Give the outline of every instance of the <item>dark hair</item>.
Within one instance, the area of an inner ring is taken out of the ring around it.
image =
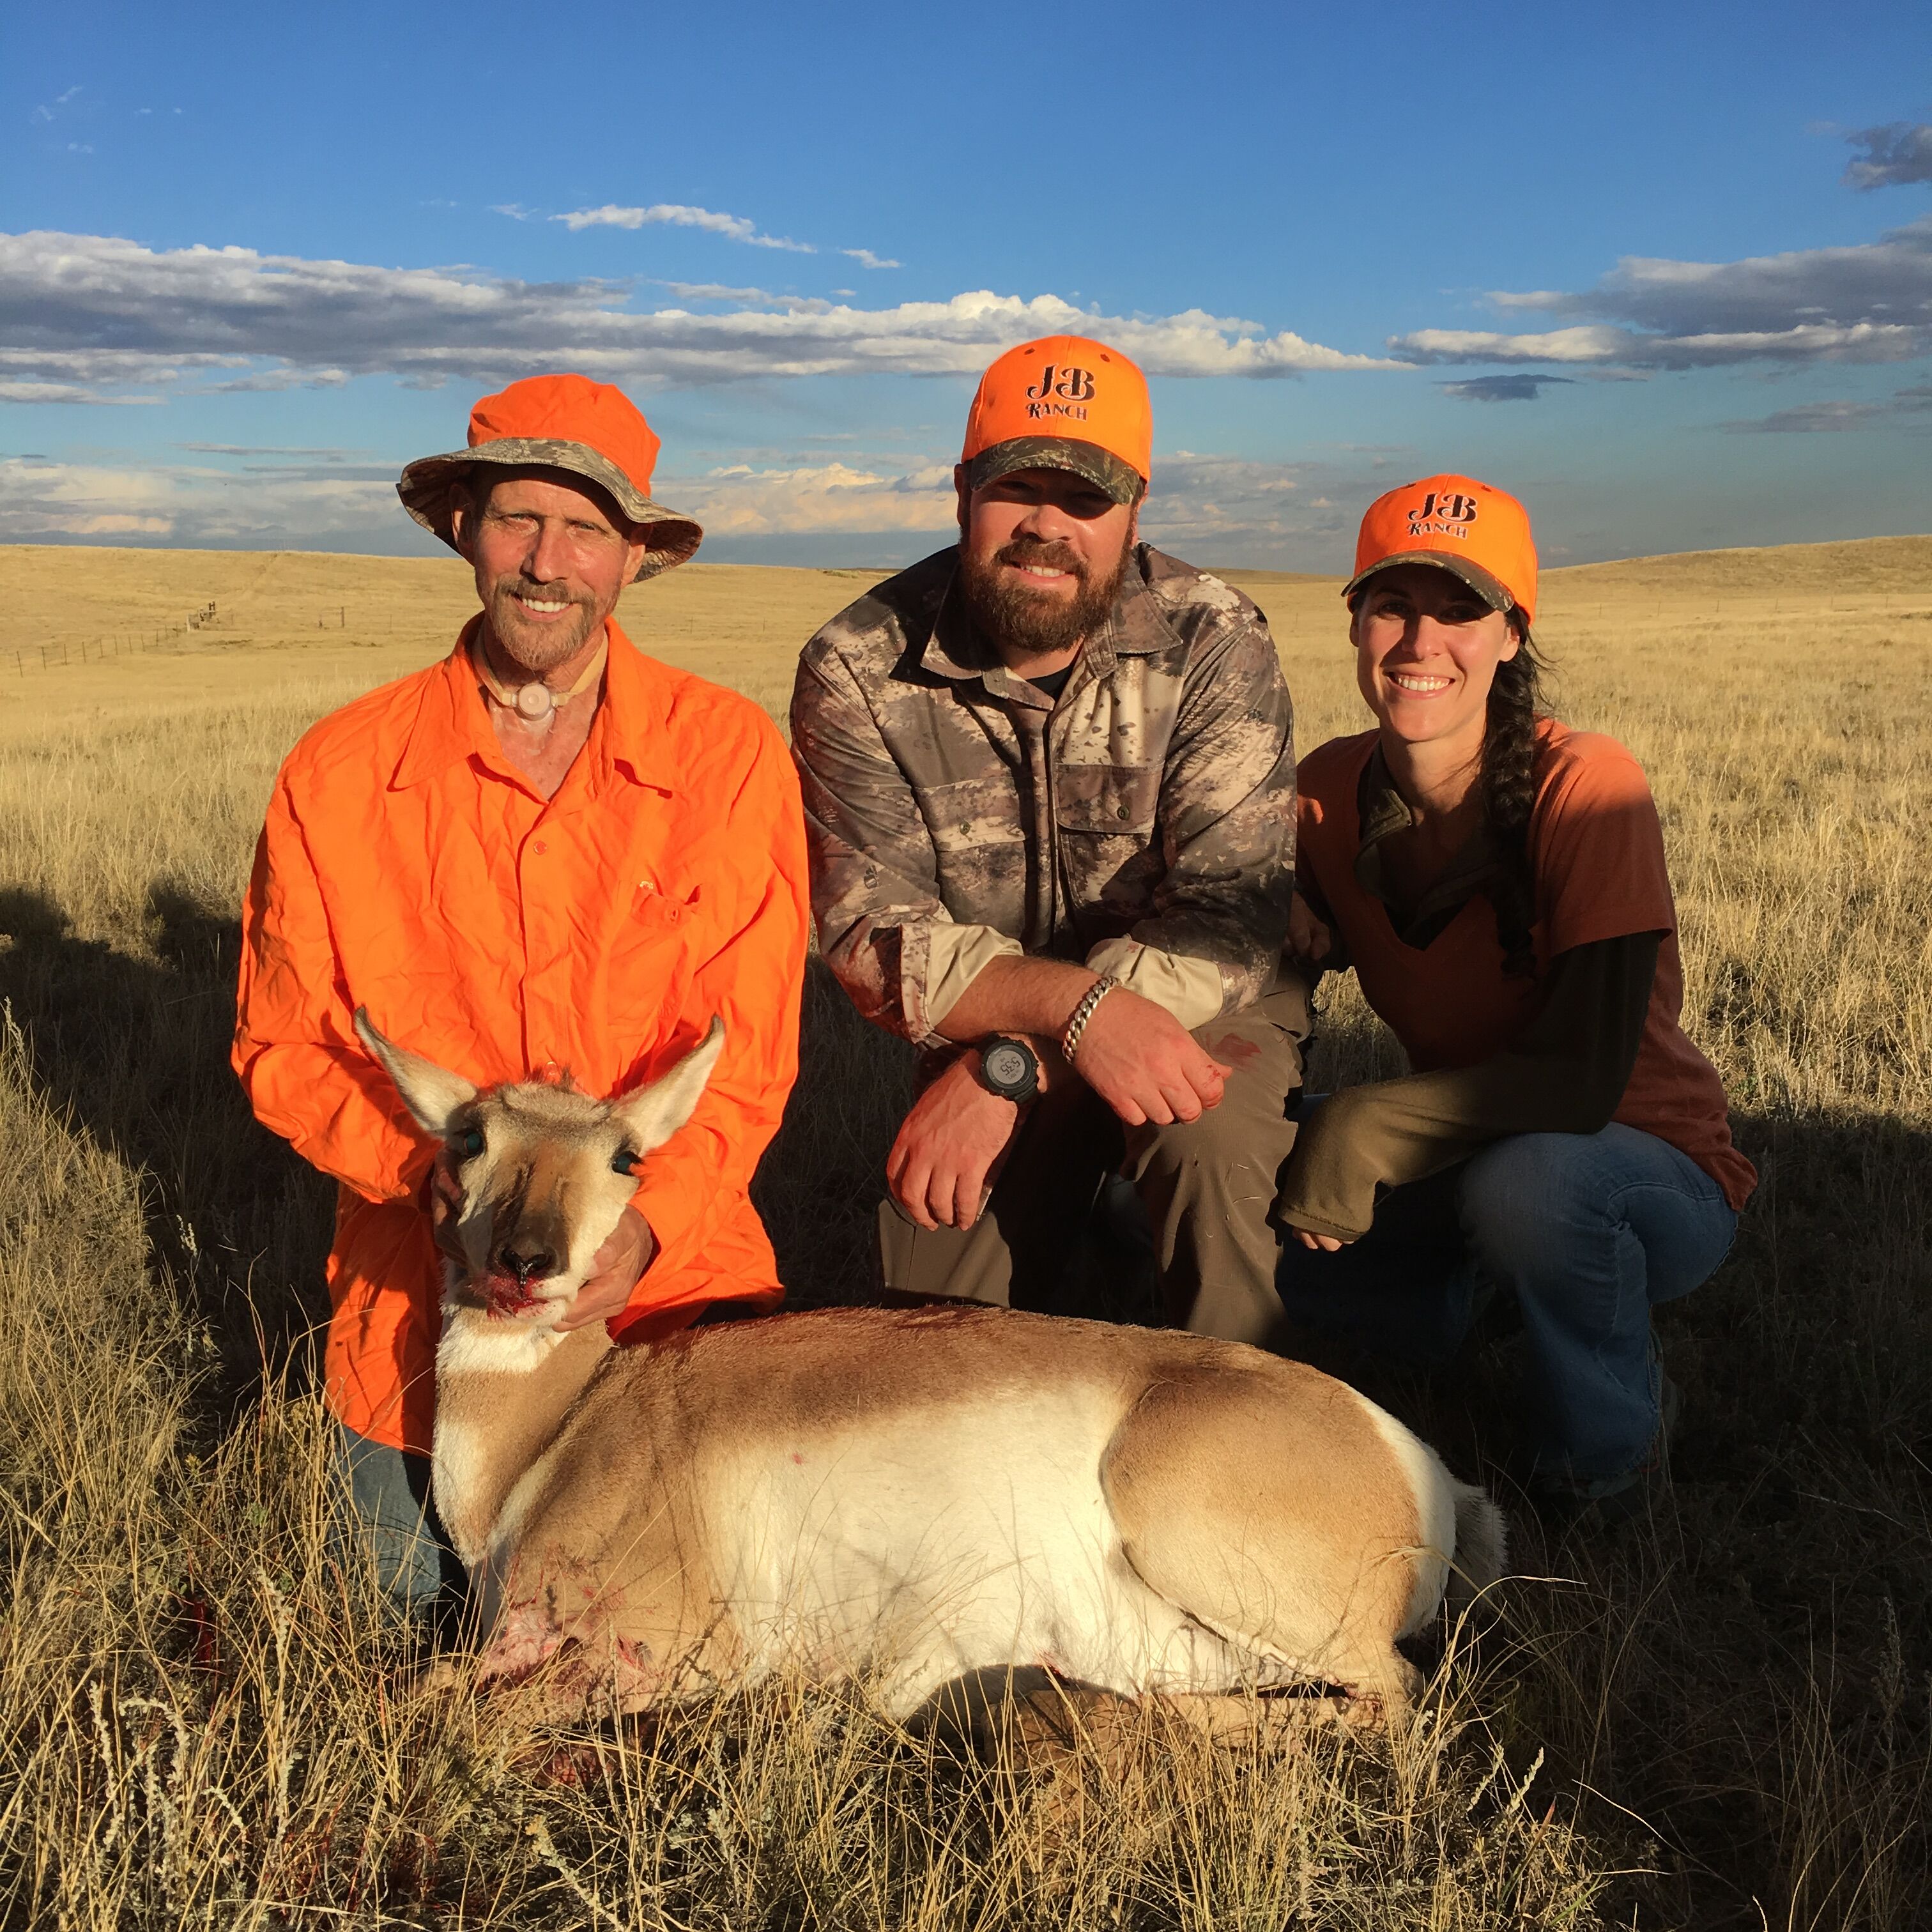
[[[1485,821],[1502,850],[1502,874],[1490,890],[1508,974],[1528,976],[1535,970],[1531,935],[1535,916],[1535,893],[1526,839],[1536,794],[1537,721],[1544,708],[1543,664],[1521,612],[1512,609],[1509,620],[1520,646],[1514,657],[1498,664],[1488,698],[1480,779]]]

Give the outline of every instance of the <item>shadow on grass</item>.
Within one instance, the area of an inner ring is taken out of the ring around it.
[[[143,1178],[144,1210],[153,1257],[218,1342],[221,1366],[215,1404],[224,1417],[251,1397],[265,1370],[278,1370],[328,1318],[322,1265],[332,1232],[334,1188],[256,1121],[228,1063],[241,937],[238,923],[165,884],[148,895],[143,954],[74,934],[67,915],[44,895],[0,890],[0,989],[28,1043],[35,1079],[56,1106]],[[910,1094],[910,1052],[861,1021],[821,962],[813,958],[805,989],[800,1082],[754,1185],[791,1300],[804,1306],[866,1300],[877,1282],[873,1224],[886,1149]]]
[[[41,895],[19,890],[0,890],[0,989],[28,1041],[34,1076],[54,1105],[142,1177],[143,1208],[152,1256],[218,1342],[221,1366],[215,1402],[225,1414],[256,1389],[265,1364],[284,1361],[326,1311],[319,1263],[329,1236],[333,1190],[255,1121],[228,1065],[239,940],[237,925],[164,884],[150,893],[146,910],[147,957],[74,935],[64,913]]]

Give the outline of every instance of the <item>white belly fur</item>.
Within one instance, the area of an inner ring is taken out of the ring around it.
[[[1456,1545],[1455,1484],[1437,1454],[1394,1417],[1357,1390],[1358,1397],[1409,1482],[1418,1513],[1420,1534],[1414,1555],[1415,1578],[1407,1616],[1397,1636],[1411,1636],[1433,1616],[1442,1598]]]
[[[710,1459],[702,1488],[721,1591],[747,1642],[752,1675],[784,1666],[828,1677],[866,1672],[890,1706],[906,1710],[954,1676],[986,1667],[1043,1666],[1068,1678],[1121,1693],[1221,1690],[1287,1678],[1282,1664],[1244,1654],[1145,1586],[1129,1564],[1100,1485],[1101,1462],[1122,1414],[1118,1400],[1094,1391],[1061,1390],[1034,1400],[986,1404],[979,1427],[956,1412],[932,1438],[913,1438],[902,1428],[843,1432],[836,1460],[805,1443],[728,1446]]]

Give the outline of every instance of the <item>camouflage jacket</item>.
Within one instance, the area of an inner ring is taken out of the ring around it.
[[[790,712],[794,752],[803,784],[815,918],[823,953],[860,1010],[876,1022],[922,1044],[987,959],[1005,952],[1084,960],[1159,1000],[1192,1028],[1245,1006],[1275,986],[1292,886],[1295,777],[1290,698],[1264,618],[1246,596],[1144,544],[1133,554],[1108,623],[1087,641],[1058,700],[1007,669],[972,627],[952,585],[957,550],[945,550],[881,584],[820,629],[802,652]]]

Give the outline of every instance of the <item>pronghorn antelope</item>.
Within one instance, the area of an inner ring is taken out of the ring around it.
[[[1394,1419],[1339,1381],[1248,1346],[966,1304],[908,1311],[837,1310],[697,1328],[655,1346],[614,1350],[601,1324],[560,1335],[553,1328],[632,1194],[633,1169],[690,1118],[723,1044],[722,1023],[660,1082],[604,1102],[557,1084],[506,1084],[487,1091],[386,1040],[358,1010],[356,1025],[424,1130],[444,1140],[458,1165],[461,1264],[447,1266],[437,1370],[433,1492],[446,1531],[472,1576],[484,1636],[481,1677],[524,1676],[554,1658],[544,1679],[565,1702],[631,1709],[791,1668],[823,1681],[865,1678],[895,1714],[908,1714],[953,1678],[1010,1666],[1126,1695],[1208,1694],[1314,1681],[1399,1708],[1418,1681],[1395,1644],[1434,1616],[1454,1569],[1468,1588],[1493,1581],[1503,1561],[1501,1512]]]

